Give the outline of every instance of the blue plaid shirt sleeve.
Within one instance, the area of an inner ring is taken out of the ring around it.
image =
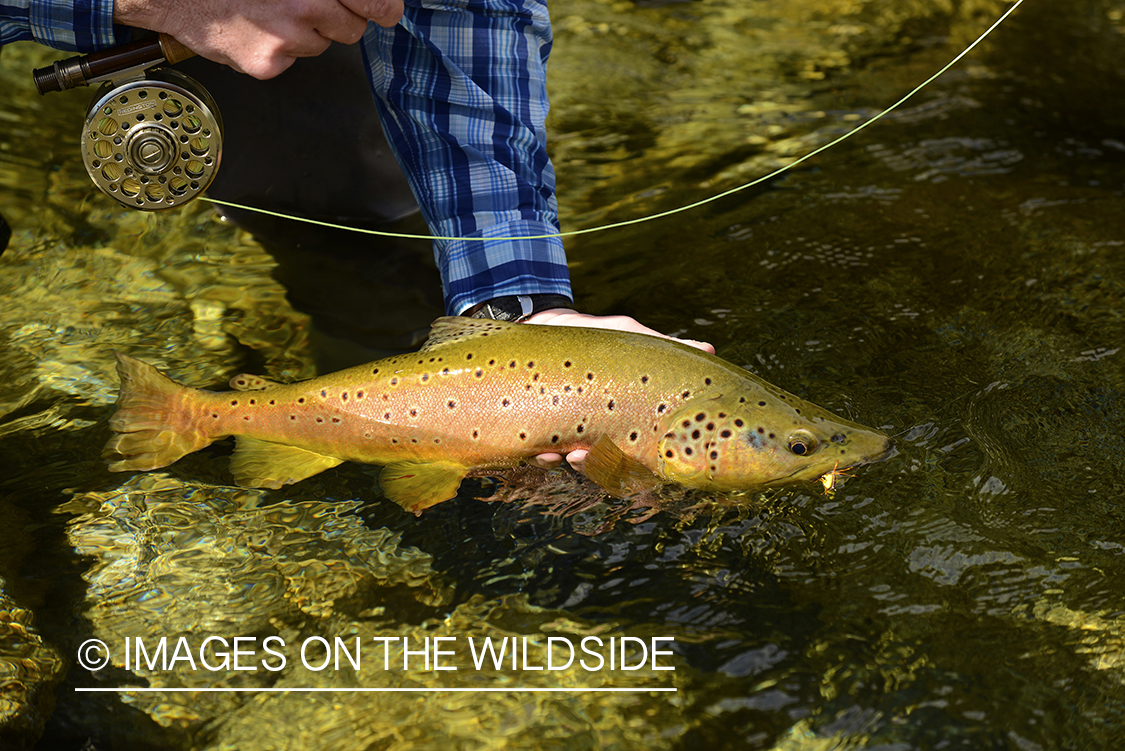
[[[546,153],[546,65],[552,41],[547,5],[539,0],[407,0],[403,21],[389,30],[370,23],[362,44],[370,79],[386,135],[410,183],[432,232],[442,237],[487,239],[435,240],[434,253],[442,275],[447,313],[456,314],[494,297],[524,294],[558,294],[573,299],[565,256],[560,238],[516,239],[559,232],[554,170]]]
[[[127,42],[131,35],[130,29],[113,25],[114,0],[0,0],[0,46],[14,41],[33,41],[62,50],[87,52]]]

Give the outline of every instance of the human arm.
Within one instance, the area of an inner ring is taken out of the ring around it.
[[[158,0],[116,0],[112,17],[119,24],[170,34],[197,54],[260,79],[272,78],[285,70],[299,57],[317,56],[334,41],[349,44],[357,42],[364,33],[369,19],[380,25],[394,26],[403,13],[403,0]]]
[[[113,17],[113,0],[92,0],[79,4],[71,0],[7,0],[0,4],[0,46],[17,41],[33,41],[61,50],[87,52],[128,42],[130,38],[129,28],[115,27]]]

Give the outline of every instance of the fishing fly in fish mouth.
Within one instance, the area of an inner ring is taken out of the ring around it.
[[[118,354],[121,390],[110,428],[115,433],[102,452],[113,472],[159,469],[224,437],[235,436],[236,446],[230,468],[238,485],[279,489],[347,461],[383,465],[379,481],[385,496],[414,514],[454,497],[465,476],[514,467],[542,453],[589,449],[583,472],[612,496],[627,497],[668,482],[691,488],[717,491],[760,488],[818,479],[834,488],[843,470],[884,458],[892,445],[885,434],[848,421],[784,391],[719,358],[674,340],[604,329],[532,325],[450,317],[437,319],[423,349],[297,383],[282,385],[248,374],[231,379],[234,391],[212,392],[181,386],[141,361]]]

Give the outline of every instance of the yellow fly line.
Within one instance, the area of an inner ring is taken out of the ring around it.
[[[659,219],[698,208],[770,180],[852,137],[899,107],[955,65],[985,39],[1010,15],[1022,4],[1023,0],[1015,0],[1014,4],[998,18],[995,22],[954,58],[936,72],[883,111],[846,133],[798,158],[792,162],[756,179],[699,201],[650,215],[588,228],[557,233],[503,238],[469,237],[449,237],[393,232],[352,227],[268,210],[210,198],[204,196],[199,199],[218,205],[306,223],[329,228],[400,239],[484,241],[500,239],[515,240],[528,240],[569,237],[619,228]]]

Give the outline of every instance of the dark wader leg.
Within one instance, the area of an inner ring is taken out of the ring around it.
[[[279,78],[261,82],[205,60],[193,59],[176,66],[206,86],[221,111],[225,130],[222,163],[207,196],[252,206],[357,227],[428,235],[407,183],[382,134],[358,46],[334,45],[320,57],[299,60]],[[325,228],[220,206],[221,213],[253,234],[278,261],[275,277],[286,286],[291,304],[313,317],[318,365],[324,372],[414,347],[424,336],[432,319],[443,314],[440,279],[433,261],[430,241],[398,240]]]

